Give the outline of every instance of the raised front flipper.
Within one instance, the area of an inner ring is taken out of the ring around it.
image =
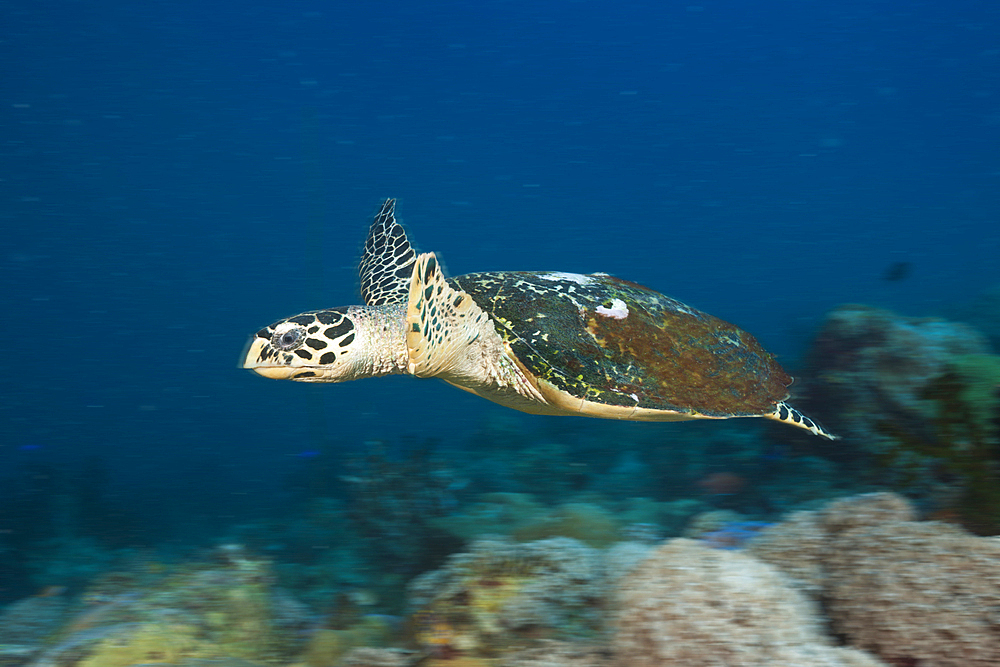
[[[359,267],[361,293],[365,303],[370,306],[406,303],[409,293],[410,281],[416,256],[401,225],[396,221],[394,215],[395,199],[386,199],[370,228]]]

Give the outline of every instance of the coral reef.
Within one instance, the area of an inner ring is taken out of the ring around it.
[[[349,459],[347,465],[349,474],[342,477],[350,489],[349,514],[360,533],[379,548],[370,551],[384,569],[406,575],[411,575],[437,565],[446,555],[461,547],[460,543],[433,525],[433,519],[447,515],[458,503],[457,494],[466,484],[440,458],[432,455],[432,442],[410,449],[398,456],[392,456],[384,442],[366,442],[364,455]]]
[[[211,558],[166,571],[152,581],[128,572],[104,576],[83,594],[67,623],[50,637],[46,649],[34,660],[37,667],[126,667],[133,664],[155,662],[176,664],[186,660],[235,658],[259,663],[286,662],[303,648],[307,629],[313,622],[307,609],[274,586],[269,563],[250,554],[237,545],[225,545],[214,552]]]
[[[614,506],[615,513],[626,525],[625,539],[631,539],[628,534],[629,527],[638,524],[654,527],[664,536],[674,536],[678,535],[691,518],[708,507],[701,500],[695,499],[681,499],[663,502],[644,497],[630,497],[618,503]]]
[[[273,564],[236,544],[222,545],[193,562],[174,565],[150,562],[97,577],[74,601],[55,588],[8,606],[0,614],[0,666],[9,667],[121,667],[150,663],[228,667],[283,664],[304,667],[488,667],[699,667],[703,665],[866,667],[885,665],[956,667],[1000,664],[1000,539],[977,537],[956,526],[935,521],[918,521],[913,504],[894,492],[844,497],[817,509],[792,513],[779,524],[763,526],[725,510],[703,513],[691,525],[692,536],[753,533],[743,550],[711,548],[703,541],[679,537],[659,544],[643,523],[633,532],[642,539],[617,542],[602,550],[566,536],[522,543],[503,538],[481,539],[409,583],[410,621],[374,614],[363,589],[337,595],[317,614],[275,584]],[[554,511],[521,495],[493,500],[540,510],[527,525],[537,525]],[[654,501],[636,504],[636,517],[664,509]],[[385,648],[411,640],[407,650]]]
[[[536,500],[533,495],[521,493],[495,492],[480,495],[476,501],[465,506],[461,510],[432,520],[430,524],[464,542],[471,542],[487,534],[509,536],[545,519],[548,509]]]
[[[926,383],[944,373],[950,359],[958,355],[991,353],[988,343],[981,333],[964,324],[933,318],[911,318],[868,306],[850,304],[841,306],[828,313],[810,352],[814,366],[826,384],[844,387],[846,391],[838,396],[844,404],[838,415],[842,421],[856,410],[863,412],[881,408],[913,414],[922,413],[920,394]]]
[[[629,573],[636,565],[650,556],[654,549],[654,545],[633,541],[619,543],[604,551],[605,578],[607,583],[605,591],[613,591],[617,589],[621,579]]]
[[[567,444],[548,442],[533,442],[530,438],[520,441],[532,444],[520,450],[510,463],[512,480],[518,489],[531,490],[535,493],[541,493],[543,502],[552,502],[571,494],[573,490],[573,479],[568,475],[554,475],[553,471],[572,470],[573,457],[571,449]]]
[[[499,540],[480,540],[471,545],[469,551],[452,556],[443,568],[417,577],[410,585],[411,606],[416,610],[417,641],[437,655],[462,654],[485,657],[526,646],[533,640],[546,637],[558,639],[593,635],[602,627],[604,619],[601,604],[605,591],[599,552],[571,538],[554,538],[523,544]]]
[[[68,610],[67,602],[59,589],[53,589],[8,605],[0,614],[0,665],[15,665],[26,661],[41,650],[44,640],[59,627],[66,617]]]
[[[594,503],[563,503],[553,509],[543,519],[525,526],[514,532],[515,539],[526,541],[538,540],[553,537],[568,537],[576,539],[595,547],[605,547],[620,540],[623,528],[618,518],[609,511]]]
[[[636,531],[635,524],[647,524],[645,530],[649,533],[676,532],[688,517],[703,506],[696,500],[688,501],[660,502],[644,498],[633,498],[617,503],[599,497],[587,495],[574,502],[567,502],[551,507],[540,504],[533,495],[516,493],[491,493],[481,495],[477,501],[465,507],[459,512],[432,520],[432,525],[467,543],[487,535],[499,535],[521,541],[531,541],[553,537],[570,537],[600,548],[622,540],[627,527]]]
[[[772,524],[765,522],[748,520],[738,513],[730,510],[713,510],[696,515],[683,531],[682,536],[699,540],[703,544],[710,547],[729,550],[742,548],[745,543],[757,535],[759,531]]]
[[[895,663],[933,664],[942,667],[963,667],[1000,664],[1000,540],[972,536],[958,527],[937,523],[898,522],[844,533],[837,540],[836,547],[826,563],[831,578],[826,592],[832,626],[854,645],[868,649]]]
[[[750,546],[749,552],[785,571],[802,591],[823,602],[833,632],[845,638],[850,645],[869,650],[892,664],[950,667],[1000,665],[1000,539],[974,536],[956,526],[932,521],[916,522],[914,509],[897,494],[879,493],[844,499],[819,510],[797,513],[781,524],[765,530]]]
[[[58,585],[74,588],[82,585],[94,576],[115,566],[128,556],[130,549],[147,543],[149,537],[137,516],[135,507],[129,507],[107,491],[109,473],[101,457],[90,456],[75,464],[61,466],[29,460],[20,461],[16,466],[0,465],[0,582],[0,601],[12,600],[47,586]]]
[[[299,600],[325,611],[332,602],[351,598],[358,606],[369,607],[379,600],[389,599],[392,593],[401,589],[402,584],[395,582],[395,591],[384,592],[371,588],[384,581],[390,584],[401,576],[390,571],[378,572],[357,546],[363,542],[348,516],[344,503],[334,498],[316,497],[301,505],[293,515],[283,520],[260,521],[237,525],[230,530],[228,542],[246,545],[251,551],[268,554],[273,560],[273,570],[280,586],[293,592]]]
[[[897,490],[919,500],[924,508],[957,518],[974,531],[985,534],[1000,532],[1000,443],[996,422],[1000,415],[1000,357],[992,355],[986,337],[964,324],[929,318],[909,318],[865,306],[848,305],[830,312],[809,354],[814,379],[803,407],[818,410],[831,428],[845,436],[845,442],[824,450],[826,455],[845,464],[869,482]]]
[[[995,285],[974,298],[970,303],[952,308],[950,314],[956,319],[970,324],[987,335],[995,351],[1000,351],[1000,285]]]
[[[715,530],[704,533],[698,537],[702,543],[712,548],[728,550],[736,550],[742,548],[746,543],[757,535],[759,531],[772,524],[758,521],[739,521],[726,524]]]
[[[381,617],[370,615],[360,619],[349,627],[342,629],[320,628],[312,633],[300,661],[309,667],[326,667],[336,664],[347,654],[356,648],[380,646],[384,645],[393,638],[394,628]]]
[[[682,533],[682,537],[695,538],[699,538],[704,534],[721,529],[728,524],[737,523],[746,520],[746,517],[732,510],[711,510],[695,515],[685,527]]]
[[[381,649],[365,647],[352,649],[342,659],[340,663],[341,667],[411,667],[415,661],[413,652],[390,649]]]
[[[831,536],[847,530],[877,526],[888,522],[916,520],[916,514],[911,504],[899,495],[891,493],[872,493],[835,500],[819,510],[809,510],[792,513],[779,523],[761,530],[748,546],[747,552],[778,567],[796,581],[796,587],[818,601],[824,593],[828,577],[825,561],[831,548]]]
[[[982,436],[985,440],[996,442],[1000,425],[1000,361],[1000,355],[961,355],[950,360],[949,371],[955,375],[958,381],[956,400],[968,410],[969,414],[965,416],[969,423],[982,430]]]
[[[540,646],[513,652],[502,657],[497,663],[497,667],[607,667],[610,663],[610,651],[606,648],[598,645],[583,643],[552,640],[545,640],[540,642]]]
[[[823,632],[823,623],[815,604],[793,588],[779,570],[742,553],[714,550],[680,537],[663,544],[619,581],[613,604],[616,611],[613,626],[613,665],[624,667],[661,667],[668,664],[690,667],[725,665],[765,666],[783,664],[805,667],[812,665],[880,665],[877,660],[857,650],[833,647]]]
[[[76,663],[80,667],[119,667],[152,662],[175,664],[185,659],[216,659],[225,655],[210,644],[197,638],[198,630],[193,626],[181,623],[160,622],[123,625],[117,626],[118,632],[113,632],[105,636],[92,647],[89,655]]]

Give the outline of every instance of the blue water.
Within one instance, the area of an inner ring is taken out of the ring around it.
[[[438,251],[450,273],[508,269],[604,271],[653,287],[751,331],[793,371],[824,313],[843,301],[877,304],[911,315],[937,314],[1000,281],[1000,6],[990,2],[642,2],[45,2],[14,0],[0,5],[0,272],[4,329],[0,369],[0,481],[99,468],[117,504],[170,516],[171,536],[208,537],[222,525],[276,507],[284,476],[327,446],[350,448],[367,439],[435,436],[456,443],[503,410],[436,382],[399,378],[324,386],[271,382],[236,368],[248,336],[264,324],[304,310],[358,302],[356,266],[367,226],[382,197],[398,197],[397,212],[419,249]],[[592,429],[553,419],[516,416],[525,429]],[[883,281],[886,268],[901,261],[914,267],[905,281]],[[637,425],[601,425],[613,434],[635,434]]]

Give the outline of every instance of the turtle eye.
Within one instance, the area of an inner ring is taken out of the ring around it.
[[[291,351],[296,349],[301,346],[305,338],[305,332],[303,327],[297,325],[293,325],[289,327],[279,327],[275,332],[271,339],[271,343],[274,348],[283,351]]]

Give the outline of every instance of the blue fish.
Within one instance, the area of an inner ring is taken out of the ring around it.
[[[321,452],[317,450],[306,450],[293,455],[298,458],[308,459],[315,458],[321,455]]]

